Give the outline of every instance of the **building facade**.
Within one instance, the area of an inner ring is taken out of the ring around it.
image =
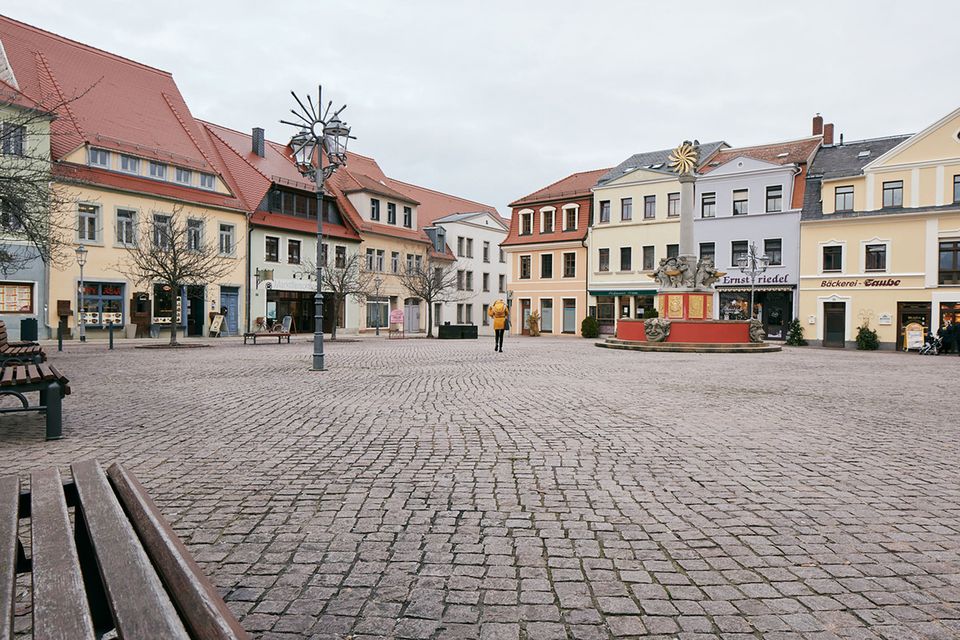
[[[575,173],[511,203],[512,213],[508,235],[501,245],[508,264],[508,297],[511,305],[510,332],[516,334],[529,334],[528,318],[533,310],[539,310],[541,332],[551,334],[579,335],[582,321],[588,315],[587,292],[587,254],[586,241],[593,213],[593,198],[590,190],[607,169]]]
[[[853,345],[860,325],[876,330],[883,348],[903,348],[907,324],[918,323],[933,331],[945,323],[960,320],[960,108],[917,134],[826,145],[819,151],[811,167],[801,222],[801,288],[800,317],[808,337],[826,346],[840,347]]]

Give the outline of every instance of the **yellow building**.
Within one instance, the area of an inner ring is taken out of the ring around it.
[[[647,274],[655,269],[660,259],[678,255],[680,238],[680,185],[677,174],[670,170],[668,165],[671,149],[633,155],[603,175],[593,189],[594,218],[587,242],[589,253],[587,266],[589,305],[597,319],[602,333],[614,333],[618,318],[643,319],[645,310],[656,308],[657,283]],[[721,142],[700,145],[700,165],[704,164],[718,151],[728,145]]]
[[[800,316],[807,338],[822,342],[823,346],[850,347],[863,324],[877,331],[882,347],[903,348],[905,326],[915,322],[935,330],[946,321],[960,321],[960,108],[917,134],[828,145],[820,149],[810,168],[801,223]]]

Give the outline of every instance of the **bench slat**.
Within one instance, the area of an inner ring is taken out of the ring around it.
[[[14,384],[14,377],[17,366],[15,365],[8,365],[3,367],[3,371],[2,378],[0,378],[0,385],[5,386],[9,386]]]
[[[16,566],[19,496],[19,479],[14,476],[0,478],[0,566],[2,570],[0,577],[0,639],[7,640],[13,637],[13,618],[15,603]]]
[[[194,638],[198,640],[246,640],[251,637],[244,631],[211,582],[203,573],[183,543],[170,526],[138,480],[119,464],[113,464],[107,472],[113,486],[144,546],[174,599]]]
[[[187,639],[188,635],[170,599],[111,488],[103,471],[95,461],[89,460],[71,465],[80,500],[80,507],[88,529],[118,633],[123,638],[162,638],[166,640]]]
[[[66,385],[69,381],[55,366],[51,364],[46,365],[56,378]]]
[[[36,640],[60,638],[94,639],[94,629],[87,601],[71,524],[69,518],[59,471],[54,468],[32,473],[31,478],[31,525],[33,561],[33,633]]]
[[[35,364],[28,364],[26,368],[27,379],[32,383],[40,382],[44,378]]]

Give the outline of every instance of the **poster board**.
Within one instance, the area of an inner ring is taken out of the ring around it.
[[[222,330],[224,320],[225,316],[221,314],[215,314],[212,319],[210,327],[209,332],[210,337],[216,336],[219,337]]]
[[[904,327],[904,350],[914,350],[919,349],[923,346],[925,337],[923,326],[919,323],[910,323]]]
[[[389,322],[391,325],[396,324],[402,325],[404,321],[404,310],[401,308],[390,310]]]

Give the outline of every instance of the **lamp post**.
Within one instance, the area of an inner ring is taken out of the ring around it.
[[[750,291],[750,319],[754,318],[754,303],[755,283],[757,276],[765,272],[769,264],[769,257],[764,254],[758,255],[756,244],[751,242],[747,253],[738,258],[737,262],[740,272],[750,277],[751,286]]]
[[[375,291],[377,303],[376,308],[376,328],[375,335],[380,336],[381,318],[381,288],[384,281],[378,275],[374,280]]]
[[[322,87],[318,87],[318,97],[316,105],[308,94],[306,106],[295,93],[291,92],[299,107],[290,111],[300,122],[280,121],[298,129],[290,141],[291,154],[300,173],[314,182],[317,202],[316,280],[314,350],[312,361],[312,371],[324,371],[322,272],[323,200],[324,182],[341,166],[345,165],[347,160],[347,145],[350,138],[350,128],[338,116],[346,108],[346,104],[331,114],[332,101],[323,110],[322,99]]]
[[[85,321],[84,317],[85,297],[84,267],[87,261],[88,249],[82,244],[76,246],[75,251],[77,262],[80,268],[80,293],[78,315],[78,323],[79,338],[80,342],[85,342]]]

